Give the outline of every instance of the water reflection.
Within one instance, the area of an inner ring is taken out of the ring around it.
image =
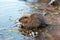
[[[25,2],[22,1],[18,2],[0,2],[0,40],[27,40],[29,38],[22,35],[20,34],[22,33],[18,32],[18,26],[17,25],[19,24],[15,25],[15,24],[19,22],[15,20],[17,19],[18,21],[18,17],[19,18],[25,13],[30,13],[31,11],[29,10],[31,10],[29,6],[25,4],[27,3]],[[17,27],[16,28],[16,26],[17,26]]]

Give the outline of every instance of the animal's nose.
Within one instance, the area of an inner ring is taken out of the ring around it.
[[[19,22],[21,22],[21,19],[19,19]]]

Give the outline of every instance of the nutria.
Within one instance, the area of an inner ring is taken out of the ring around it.
[[[24,35],[30,35],[30,33],[34,32],[35,33],[38,32],[38,35],[31,40],[60,40],[60,25],[48,25],[48,24],[46,24],[46,21],[44,20],[45,16],[44,17],[41,14],[38,14],[38,13],[33,13],[33,14],[31,14],[30,16],[24,16],[19,19],[19,22],[23,23],[21,24],[21,27],[19,29],[20,32],[22,31]],[[48,18],[49,19],[49,17],[46,16],[47,18],[46,19]],[[57,16],[54,16],[54,18]],[[51,18],[51,20],[54,20]],[[48,19],[47,21],[49,21]],[[59,17],[60,17],[60,16]],[[57,20],[56,20],[57,21]],[[53,21],[52,21],[53,22]],[[53,24],[53,23],[52,24]],[[36,35],[36,34],[35,35]]]
[[[35,28],[33,27],[38,28],[39,27],[42,28],[48,25],[46,24],[42,15],[38,13],[33,13],[32,15],[28,16],[24,16],[19,19],[19,23],[20,21],[24,27],[28,29],[29,28],[30,29],[31,28]],[[40,27],[40,26],[41,26],[42,27]]]
[[[19,19],[20,24],[21,22],[20,26],[22,27],[19,27],[19,31],[24,33],[25,35],[30,33],[33,32],[37,32],[42,30],[39,30],[45,28],[49,25],[47,23],[46,25],[44,18],[41,14],[37,13],[34,13],[32,14],[28,16],[29,15],[23,16]]]

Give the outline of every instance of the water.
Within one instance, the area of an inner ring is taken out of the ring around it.
[[[31,11],[30,7],[28,5],[27,6],[25,2],[19,1],[21,2],[0,2],[0,40],[25,40],[29,39],[24,37],[26,36],[20,35],[22,34],[18,32],[18,27],[13,27],[14,23],[15,25],[15,20],[19,18],[25,13],[30,13]]]

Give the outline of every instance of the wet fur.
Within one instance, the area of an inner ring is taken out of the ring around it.
[[[39,33],[38,36],[35,37],[35,38],[33,38],[32,40],[60,40],[60,25],[49,25],[47,26],[43,16],[41,15],[36,13],[35,14],[31,14],[30,16],[24,16],[24,17],[22,17],[19,19],[19,22],[23,23],[21,24],[21,27],[19,28],[20,33],[22,31],[24,35],[29,35],[31,32],[38,32]],[[59,20],[58,19],[60,17],[60,14],[59,17],[57,15],[52,18],[55,18],[58,17],[57,19],[54,20],[54,21],[52,21],[53,19],[51,18],[51,15],[50,18],[49,18],[49,16],[45,16],[46,17],[46,19],[50,19],[50,20],[46,20],[49,21],[47,23],[52,22],[52,24],[56,24],[56,23],[54,23],[55,20],[58,23]],[[26,19],[25,21],[24,19]],[[34,30],[32,30],[33,28]],[[25,24],[23,25],[23,24]],[[45,25],[43,26],[43,25]],[[20,29],[20,28],[22,28]],[[23,20],[23,21],[22,20]],[[57,21],[58,20],[58,21]],[[60,23],[59,24],[60,24]],[[42,29],[41,28],[42,28]]]
[[[47,25],[44,20],[43,16],[40,14],[35,13],[29,16],[24,16],[19,19],[19,23],[20,22],[23,24],[21,25],[25,27],[22,27],[28,29],[33,28],[42,28],[46,26],[47,26]]]

